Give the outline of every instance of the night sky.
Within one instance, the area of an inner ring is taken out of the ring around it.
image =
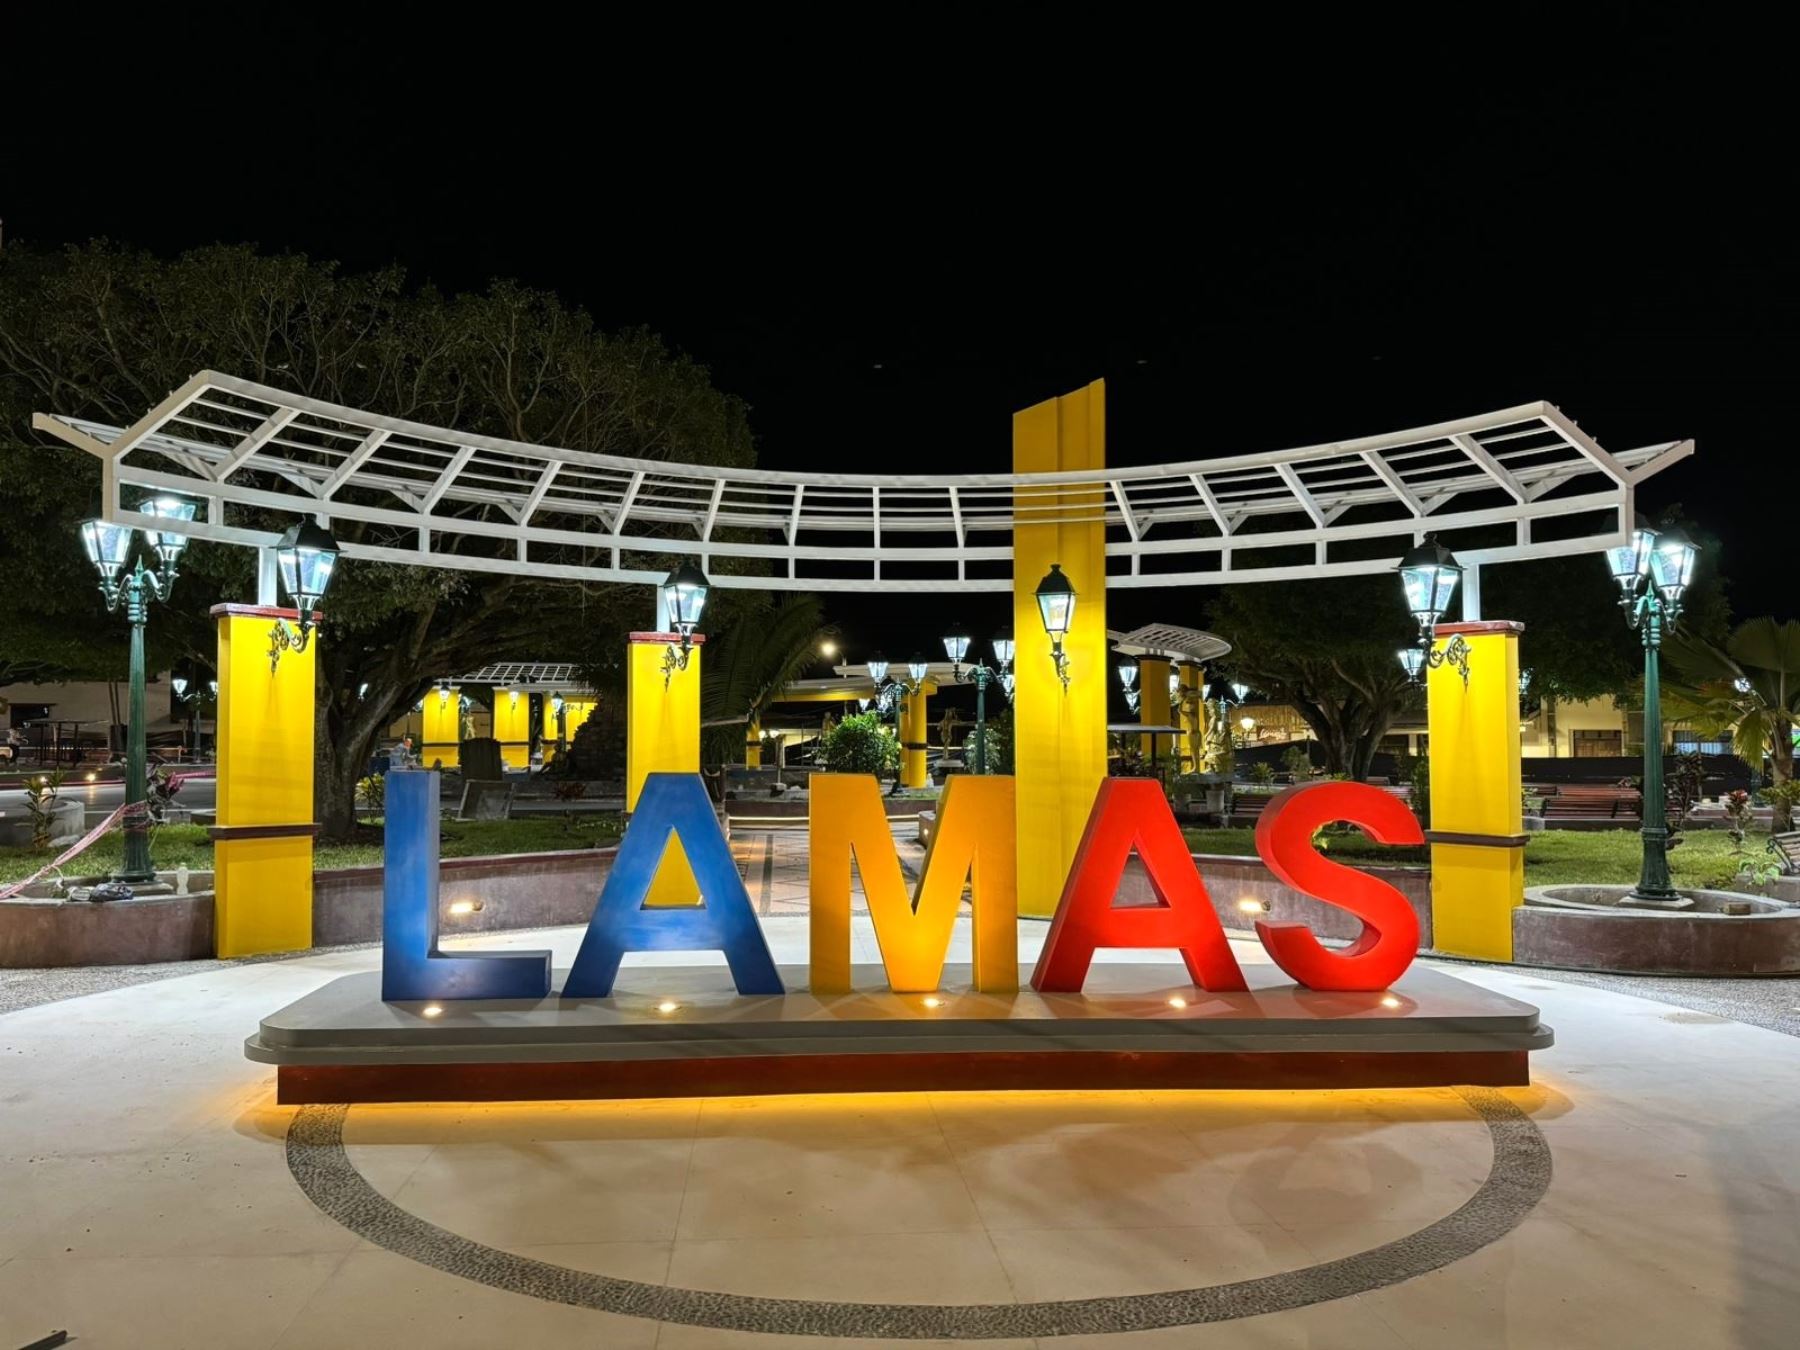
[[[877,69],[868,50],[777,65],[726,50],[581,46],[586,65],[551,31],[500,33],[476,60],[300,27],[275,34],[226,81],[191,50],[115,107],[85,106],[54,68],[12,87],[0,196],[7,238],[50,244],[102,235],[164,251],[221,240],[303,251],[359,267],[395,262],[449,290],[511,275],[588,307],[604,325],[647,324],[712,368],[718,385],[748,400],[764,466],[909,471],[1007,470],[1011,411],[1103,375],[1109,383],[1109,460],[1120,465],[1242,453],[1396,429],[1545,398],[1613,450],[1693,436],[1697,457],[1651,481],[1640,500],[1651,511],[1676,502],[1720,538],[1736,613],[1791,615],[1792,398],[1800,357],[1790,85],[1755,68],[1768,34],[1654,29],[1615,5],[1571,28],[1557,10],[1518,9],[1506,31],[1383,33],[1349,24],[1300,55],[1286,37],[1042,34],[981,50],[893,39]],[[900,658],[958,617],[982,633],[1002,620],[1003,598],[884,598],[879,618],[832,603],[854,654],[878,643]],[[1114,622],[1205,623],[1205,591],[1116,594]],[[1059,64],[1083,59],[1108,78],[1057,86]]]

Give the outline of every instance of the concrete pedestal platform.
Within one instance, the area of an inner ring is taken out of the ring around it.
[[[1310,1088],[1525,1084],[1528,1053],[1553,1043],[1535,1008],[1444,973],[1416,967],[1388,992],[1330,993],[1299,989],[1271,966],[1245,966],[1248,992],[1213,994],[1193,988],[1178,965],[1096,963],[1083,993],[1040,995],[1025,987],[1011,996],[970,992],[968,966],[946,966],[943,990],[929,995],[888,993],[879,966],[855,966],[851,994],[816,996],[804,991],[805,968],[782,967],[785,996],[736,995],[724,967],[627,966],[614,998],[385,1004],[376,972],[343,976],[264,1019],[245,1047],[248,1059],[276,1065],[281,1103],[713,1096],[804,1092],[1107,1088]]]

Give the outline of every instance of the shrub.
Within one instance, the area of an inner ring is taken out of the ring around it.
[[[59,769],[48,775],[41,775],[28,780],[25,790],[25,804],[32,823],[32,848],[45,851],[50,845],[53,823],[53,813],[65,772]]]
[[[989,774],[1011,774],[1014,770],[1014,747],[1011,709],[1007,708],[998,718],[990,719],[985,723],[986,767]],[[971,772],[975,763],[975,733],[972,729],[964,740],[963,761]]]
[[[1302,782],[1311,776],[1312,768],[1310,756],[1305,746],[1301,744],[1289,745],[1282,755],[1282,765],[1294,783]]]
[[[1276,774],[1273,765],[1265,761],[1258,761],[1250,766],[1249,777],[1251,782],[1263,785],[1270,785],[1274,783]]]
[[[867,712],[845,717],[820,738],[818,756],[821,767],[825,772],[871,774],[878,776],[899,771],[900,748],[897,740],[881,723],[877,713]]]
[[[1430,829],[1430,764],[1428,756],[1420,756],[1413,766],[1411,776],[1411,806],[1424,829]]]
[[[357,798],[372,815],[384,813],[385,804],[385,775],[370,775],[359,780],[357,786]]]

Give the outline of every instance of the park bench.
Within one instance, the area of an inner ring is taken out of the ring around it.
[[[1782,869],[1785,874],[1800,872],[1800,830],[1773,834],[1768,843],[1769,850],[1779,855],[1782,861]]]
[[[1546,790],[1543,813],[1547,824],[1592,823],[1600,822],[1625,824],[1639,818],[1639,794],[1635,789],[1627,788],[1575,785],[1565,785]]]
[[[1274,794],[1234,792],[1231,798],[1231,807],[1228,822],[1228,826],[1253,826]]]

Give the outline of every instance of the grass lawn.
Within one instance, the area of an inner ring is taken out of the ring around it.
[[[1526,885],[1636,882],[1642,850],[1635,830],[1585,832],[1554,830],[1531,834],[1526,849]],[[1726,887],[1738,869],[1731,839],[1725,830],[1689,831],[1668,855],[1674,882],[1678,887]],[[1382,846],[1357,833],[1329,837],[1328,854],[1344,859],[1397,864],[1423,864],[1426,860],[1427,849]],[[1254,830],[1244,829],[1188,829],[1183,832],[1195,852],[1254,856]],[[1744,849],[1757,859],[1763,857],[1768,835],[1754,832],[1747,837]]]
[[[620,815],[585,813],[571,816],[534,816],[503,821],[443,822],[440,835],[440,857],[449,858],[494,854],[562,851],[609,845],[617,841],[623,827]],[[212,869],[212,844],[205,826],[169,825],[153,831],[151,852],[159,869],[172,869],[183,864],[194,870]],[[378,829],[365,827],[367,839],[347,844],[321,843],[315,849],[315,866],[321,869],[380,864],[384,853]],[[115,869],[121,862],[121,837],[115,830],[67,866],[68,875],[93,875]],[[0,883],[28,877],[54,855],[23,848],[0,848]]]

